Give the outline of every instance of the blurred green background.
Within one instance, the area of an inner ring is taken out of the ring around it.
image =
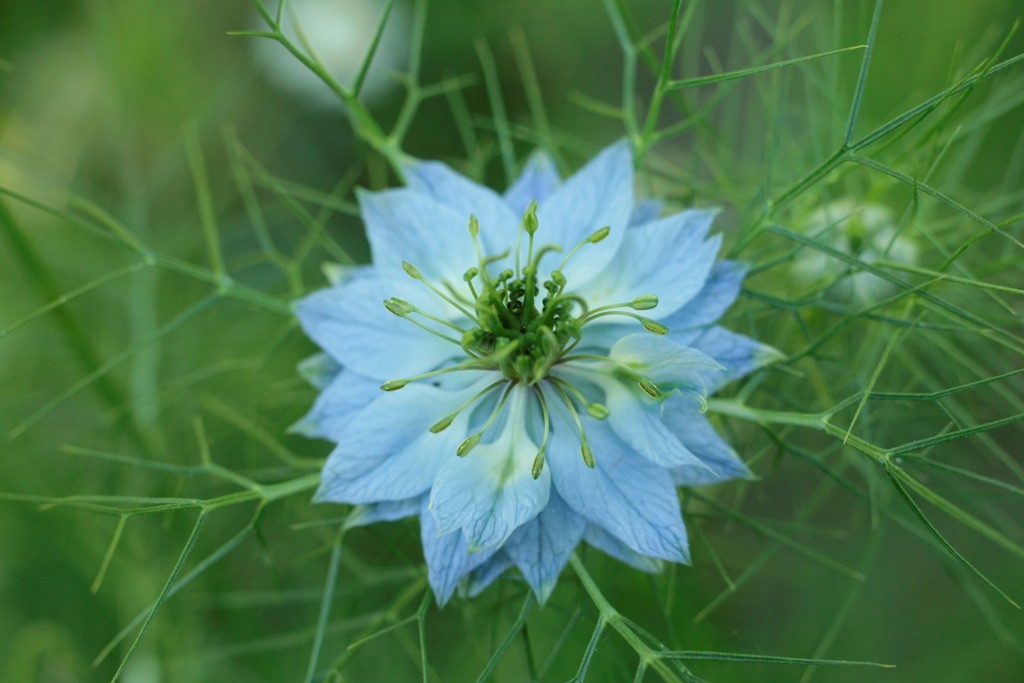
[[[380,155],[355,139],[342,109],[320,84],[308,84],[281,47],[227,32],[260,28],[248,2],[43,1],[0,7],[0,435],[0,492],[16,494],[0,500],[0,682],[110,680],[131,637],[95,667],[91,663],[109,641],[160,593],[197,518],[190,509],[129,516],[101,585],[94,585],[120,516],[49,507],[26,497],[103,496],[209,499],[238,489],[228,480],[189,471],[206,454],[226,469],[266,483],[314,473],[330,445],[285,434],[315,396],[294,374],[295,362],[312,352],[282,305],[323,283],[322,263],[368,258],[351,189],[395,183]],[[766,429],[728,419],[720,426],[762,479],[758,483],[699,492],[709,500],[686,500],[696,565],[652,579],[590,552],[585,560],[614,606],[677,649],[866,660],[896,664],[893,670],[697,662],[694,671],[711,681],[1024,681],[1024,619],[932,540],[870,461],[822,434]],[[414,156],[443,159],[498,188],[507,184],[480,55],[493,54],[518,159],[540,144],[555,152],[565,172],[622,134],[622,56],[605,4],[589,0],[480,2],[432,0],[426,9],[420,80],[426,88],[403,145]],[[310,506],[303,492],[268,506],[238,547],[164,606],[123,673],[124,681],[298,681],[307,670],[340,508]],[[1021,368],[1020,343],[977,331],[989,320],[1021,335],[1019,293],[997,301],[954,283],[942,295],[981,316],[983,324],[918,329],[881,372],[877,359],[898,330],[829,295],[826,283],[795,278],[781,238],[766,237],[739,255],[758,265],[730,324],[794,355],[849,317],[818,352],[760,376],[741,390],[766,407],[819,411],[874,381],[889,391],[934,391]],[[663,111],[661,125],[694,121],[653,149],[642,186],[677,203],[725,206],[718,227],[735,246],[768,196],[779,197],[841,143],[863,51],[855,51],[684,94]],[[1016,64],[944,103],[933,134],[887,137],[878,155],[992,221],[1020,238],[1024,168],[1024,65]],[[994,55],[1022,11],[1018,0],[901,0],[884,6],[857,131],[864,134],[955,83]],[[349,651],[356,640],[416,611],[423,579],[415,522],[359,529],[347,535],[318,671],[336,663],[347,681],[420,681],[416,625],[407,625]],[[873,5],[867,2],[805,3],[740,0],[698,3],[681,47],[677,79],[734,70],[865,43]],[[815,210],[840,196],[886,204],[913,238],[916,265],[932,269],[979,227],[953,208],[892,178],[857,167],[825,175],[772,219],[790,230],[807,231]],[[510,579],[477,599],[426,612],[426,643],[435,681],[475,680],[518,613],[523,587]],[[579,666],[596,614],[568,574],[549,605],[535,610],[492,676],[496,681],[568,680]],[[999,490],[929,469],[921,480],[1021,544],[1020,423],[954,445],[957,464],[1017,486]],[[949,404],[868,403],[855,432],[874,443],[896,444],[1023,411],[1019,375]],[[155,253],[208,268],[204,221],[214,225],[233,281],[269,296],[265,306],[233,297],[193,310],[213,287],[180,268],[137,268],[133,251],[89,232],[67,217],[102,226],[122,225]],[[383,5],[370,0],[337,0],[309,19],[306,32],[345,83],[352,77]],[[387,129],[403,116],[414,6],[398,2],[363,93],[366,106]],[[955,546],[1015,599],[1024,599],[1023,557],[928,508],[928,515]],[[968,254],[969,278],[1012,289],[1024,288],[1020,252],[988,239]],[[247,528],[253,504],[212,512],[184,571]],[[632,681],[636,656],[612,634],[602,641],[587,681]],[[626,2],[633,36],[660,53],[671,2]],[[645,104],[655,80],[641,55],[636,89]],[[99,283],[64,307],[40,308],[89,283]],[[1010,35],[1002,59],[1024,52],[1021,35]],[[872,313],[912,317],[899,300]],[[256,221],[281,252],[269,252]],[[142,466],[124,456],[179,468]],[[530,98],[533,73],[543,99]]]

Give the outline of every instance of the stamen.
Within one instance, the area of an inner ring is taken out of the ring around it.
[[[645,294],[637,297],[628,305],[635,310],[649,310],[658,306],[659,298],[653,294]]]
[[[590,468],[594,468],[596,464],[592,451],[587,441],[583,440],[581,443],[581,455],[586,465]]]
[[[532,235],[536,232],[538,225],[536,214],[537,206],[537,202],[532,200],[525,211],[516,237],[515,250],[515,272],[520,274],[520,263],[521,241],[522,232],[527,232],[532,240]]]
[[[639,386],[649,395],[653,398],[659,398],[663,395],[658,387],[650,380],[644,377],[639,377],[638,382]]]
[[[445,281],[430,283],[415,265],[403,261],[403,270],[473,322],[462,326],[439,315],[429,314],[397,296],[383,302],[390,313],[408,320],[432,334],[460,346],[468,358],[460,364],[411,377],[389,380],[380,386],[387,391],[399,390],[409,383],[446,373],[472,370],[499,372],[501,376],[429,427],[431,433],[443,432],[460,416],[500,387],[505,387],[481,427],[461,441],[455,452],[462,458],[478,446],[504,409],[513,389],[521,383],[536,394],[543,419],[543,435],[530,471],[534,479],[542,475],[551,436],[552,419],[544,388],[539,383],[546,379],[565,403],[578,431],[581,455],[587,467],[595,467],[595,459],[583,424],[581,406],[592,419],[605,420],[611,413],[605,404],[588,401],[582,392],[565,379],[548,374],[558,364],[576,360],[608,362],[651,397],[658,399],[663,395],[657,384],[628,364],[607,356],[588,354],[570,355],[583,339],[583,325],[603,317],[615,315],[633,318],[654,334],[666,334],[669,330],[661,323],[633,312],[657,308],[660,299],[653,294],[642,294],[629,301],[591,309],[582,297],[567,290],[564,268],[585,244],[596,244],[607,238],[612,229],[606,226],[592,232],[572,248],[543,282],[538,281],[543,258],[552,252],[563,252],[559,245],[546,244],[537,248],[535,237],[539,227],[536,201],[530,203],[523,215],[515,240],[514,268],[505,268],[495,275],[489,269],[505,265],[509,251],[486,257],[479,237],[480,225],[476,215],[469,216],[468,228],[478,264],[463,273],[464,287]],[[440,333],[434,326],[443,326],[458,332],[459,339]],[[529,241],[522,251],[523,233]]]
[[[409,383],[445,374],[456,372],[474,370],[489,369],[488,365],[482,365],[479,359],[475,359],[453,366],[439,369],[417,375],[404,378],[391,379],[383,383],[380,388],[385,391],[394,391],[403,388]]]
[[[456,450],[457,456],[462,457],[466,456],[470,452],[479,444],[481,437],[479,432],[468,437],[460,443]]]
[[[550,417],[545,397],[542,390],[538,387],[534,385],[533,389],[538,398],[542,413],[543,419],[543,433],[542,442],[533,462],[531,472],[534,479],[538,479],[542,472],[545,459],[546,450],[550,433]]]
[[[670,331],[665,325],[646,317],[626,311],[607,310],[590,314],[583,323],[590,322],[598,318],[616,315],[633,318],[641,323],[645,329],[655,334],[662,335],[666,334]]]
[[[478,300],[479,296],[473,284],[473,279],[475,279],[479,273],[478,267],[472,267],[467,270],[463,277],[463,278],[467,285],[474,300]]]
[[[632,366],[626,363],[610,357],[596,354],[578,354],[570,356],[563,356],[559,362],[567,362],[575,360],[590,360],[609,363],[619,368],[641,387],[645,392],[653,398],[661,398],[663,395],[656,383],[641,374]]]
[[[530,386],[534,385],[545,377],[552,366],[558,359],[561,349],[557,338],[550,328],[546,326],[540,326],[539,331],[547,342],[549,348],[547,354],[547,358],[542,362],[536,364],[530,379]]]
[[[607,237],[611,230],[610,226],[605,226],[590,234],[573,247],[571,251],[567,254],[559,266],[556,270],[562,271],[570,260],[580,248],[587,244],[595,244]]]
[[[461,412],[469,407],[498,387],[505,384],[507,380],[501,379],[490,384],[458,407],[451,413],[440,420],[429,428],[429,431],[436,434],[447,428]]]
[[[590,313],[595,314],[622,308],[630,308],[634,310],[649,310],[655,308],[659,302],[658,296],[651,294],[643,294],[628,302],[623,302],[606,305],[591,309]]]
[[[509,382],[504,392],[485,423],[479,431],[469,436],[460,443],[456,450],[456,454],[460,457],[464,457],[476,447],[485,433],[500,413],[506,402],[512,390],[515,386],[515,382]]]
[[[581,420],[570,398],[565,392],[560,384],[555,384],[556,389],[559,393],[566,404],[570,412],[577,427],[579,435],[581,448],[581,455],[586,465],[591,468],[595,467],[595,461]]]
[[[385,307],[391,312],[419,327],[425,331],[435,336],[444,340],[455,344],[461,348],[464,348],[462,341],[450,336],[444,334],[411,317],[408,313],[400,313],[395,310],[401,310],[399,306],[389,306],[388,303],[394,300],[386,300],[384,303]]]
[[[564,390],[569,392],[585,407],[588,414],[596,419],[602,420],[607,418],[610,414],[610,410],[603,404],[589,402],[575,386],[561,378],[552,376],[547,379],[558,385]]]
[[[421,272],[412,264],[404,260],[402,265],[407,274],[423,284],[442,299],[450,304],[460,311],[470,319],[477,322],[475,315],[454,299],[446,294],[441,290],[424,278]]]
[[[430,314],[410,303],[397,297],[392,297],[384,302],[385,307],[394,314],[400,317],[404,318],[413,313],[418,314],[427,319],[450,328],[464,334],[468,330],[440,317]]]
[[[522,271],[525,276],[525,294],[520,319],[522,324],[525,328],[530,320],[534,315],[534,300],[536,284],[535,280],[540,259],[547,250],[547,247],[542,248],[535,262],[534,257],[534,236],[539,226],[535,213],[537,206],[536,201],[531,201],[523,218],[522,225],[528,236],[527,267]],[[518,254],[519,246],[517,242],[517,274],[519,271]]]
[[[486,285],[490,283],[489,274],[487,270],[487,265],[495,260],[495,256],[487,259],[483,256],[482,249],[479,240],[479,222],[475,215],[471,214],[469,218],[469,230],[472,240],[479,267],[479,274],[483,283]],[[504,256],[499,257],[504,259]]]
[[[399,299],[393,297],[390,299],[384,300],[384,305],[387,310],[397,316],[403,318],[413,311],[412,306]]]

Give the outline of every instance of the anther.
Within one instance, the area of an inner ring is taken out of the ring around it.
[[[587,239],[587,241],[593,244],[596,244],[604,239],[610,234],[611,228],[610,226],[605,226],[592,233]]]
[[[541,475],[545,459],[546,450],[550,433],[550,415],[548,409],[547,402],[543,392],[539,387],[534,386],[533,389],[540,406],[543,418],[543,425],[544,435],[540,446],[533,462],[531,470],[532,478],[537,479]]]
[[[645,294],[637,297],[628,305],[635,310],[649,310],[655,308],[659,302],[658,296],[651,294]]]
[[[588,403],[586,406],[587,413],[592,417],[599,420],[605,420],[610,414],[610,410],[605,405],[598,403]]]
[[[385,391],[393,391],[398,390],[404,387],[409,383],[409,379],[392,379],[394,380],[389,380],[380,385],[380,388]]]
[[[436,434],[441,432],[449,427],[457,416],[453,414],[443,418],[430,427],[429,431]]]
[[[383,301],[384,305],[387,310],[396,316],[404,318],[407,315],[413,311],[409,307],[399,300],[393,298]]]
[[[545,460],[545,454],[544,450],[540,450],[536,455],[532,465],[531,472],[533,479],[538,479],[542,473]]]
[[[593,453],[589,445],[586,441],[581,441],[581,453],[583,460],[587,467],[594,468],[596,464]]]
[[[650,379],[643,377],[638,377],[638,385],[649,395],[653,398],[659,398],[663,395],[658,387]]]
[[[423,280],[422,275],[420,271],[412,264],[406,261],[402,261],[402,266],[406,273],[411,277],[418,280]]]
[[[530,235],[534,234],[538,229],[539,223],[536,215],[537,205],[537,201],[531,201],[524,214],[523,219],[523,229]]]
[[[479,443],[481,439],[481,435],[478,433],[471,435],[461,442],[455,451],[459,457],[464,457],[474,449]]]
[[[668,333],[669,329],[665,326],[651,319],[640,317],[639,319],[645,329],[655,334],[664,335]]]

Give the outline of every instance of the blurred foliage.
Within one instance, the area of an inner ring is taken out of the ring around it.
[[[418,681],[424,647],[433,681],[475,680],[493,659],[495,681],[566,680],[576,674],[601,617],[579,573],[567,572],[549,605],[531,609],[522,628],[523,586],[512,576],[478,598],[437,610],[427,601],[416,524],[400,523],[338,533],[345,507],[309,505],[309,486],[330,446],[285,434],[315,396],[295,375],[295,363],[313,350],[288,315],[288,301],[324,284],[323,262],[362,262],[368,254],[353,200],[353,187],[395,184],[384,155],[353,134],[344,110],[279,87],[262,60],[292,58],[227,32],[261,28],[249,3],[41,1],[0,8],[0,433],[6,435],[0,466],[0,681],[110,680],[138,629],[94,666],[107,644],[178,579],[197,578],[166,601],[122,673],[127,682],[300,680],[319,641],[313,672],[342,671],[346,681]],[[721,205],[728,249],[755,267],[729,325],[776,345],[788,359],[731,391],[739,402],[783,417],[720,414],[720,426],[762,479],[684,494],[695,564],[649,578],[591,552],[583,560],[609,604],[674,650],[885,662],[896,670],[697,660],[687,665],[704,680],[1007,681],[1024,677],[1024,618],[953,553],[959,553],[1014,600],[1024,600],[1021,429],[1024,410],[1021,247],[1024,200],[1024,62],[989,75],[992,64],[1024,53],[1017,0],[889,2],[882,11],[865,88],[856,96],[863,48],[727,81],[713,76],[866,43],[874,4],[734,0],[688,4],[673,79],[713,78],[710,84],[669,91],[653,127],[669,133],[647,149],[640,188],[681,205]],[[503,122],[515,161],[543,145],[567,171],[628,129],[623,108],[623,59],[615,22],[636,46],[638,108],[651,102],[672,4],[664,0],[473,3],[432,0],[425,14],[400,6],[411,27],[424,15],[419,106],[403,141],[408,154],[444,160],[498,188],[505,185]],[[815,224],[814,212],[841,199],[885,205],[914,249],[890,263],[860,260],[862,236],[843,236],[853,223]],[[605,631],[586,675],[590,682],[633,680],[637,649]],[[407,77],[377,72],[385,82],[367,108],[386,131],[403,120]],[[890,283],[871,300],[857,300],[844,289],[854,273]],[[838,159],[852,101],[862,105],[849,141],[886,133]],[[785,415],[830,412],[831,433],[788,424]],[[807,250],[827,254],[827,268],[809,279],[797,273]],[[491,53],[507,120],[496,115],[485,72]],[[897,128],[887,123],[945,90],[958,88]],[[175,567],[194,530],[192,554]],[[69,495],[73,504],[39,505]]]

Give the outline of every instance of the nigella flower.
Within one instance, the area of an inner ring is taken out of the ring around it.
[[[546,157],[536,154],[504,197],[465,178],[439,162],[412,162],[404,169],[408,187],[358,195],[372,254],[372,265],[349,269],[330,287],[299,301],[296,310],[303,329],[327,354],[310,360],[305,369],[323,393],[296,429],[337,443],[326,464],[317,500],[359,505],[349,522],[359,524],[418,515],[430,583],[441,604],[461,585],[474,595],[514,565],[543,602],[581,540],[637,568],[654,572],[663,561],[689,562],[688,544],[676,488],[746,476],[749,471],[702,414],[705,395],[771,359],[770,348],[714,324],[737,295],[746,269],[736,262],[715,260],[722,238],[708,235],[715,211],[691,209],[660,219],[660,204],[634,201],[632,157],[624,142],[610,147],[563,183]]]

